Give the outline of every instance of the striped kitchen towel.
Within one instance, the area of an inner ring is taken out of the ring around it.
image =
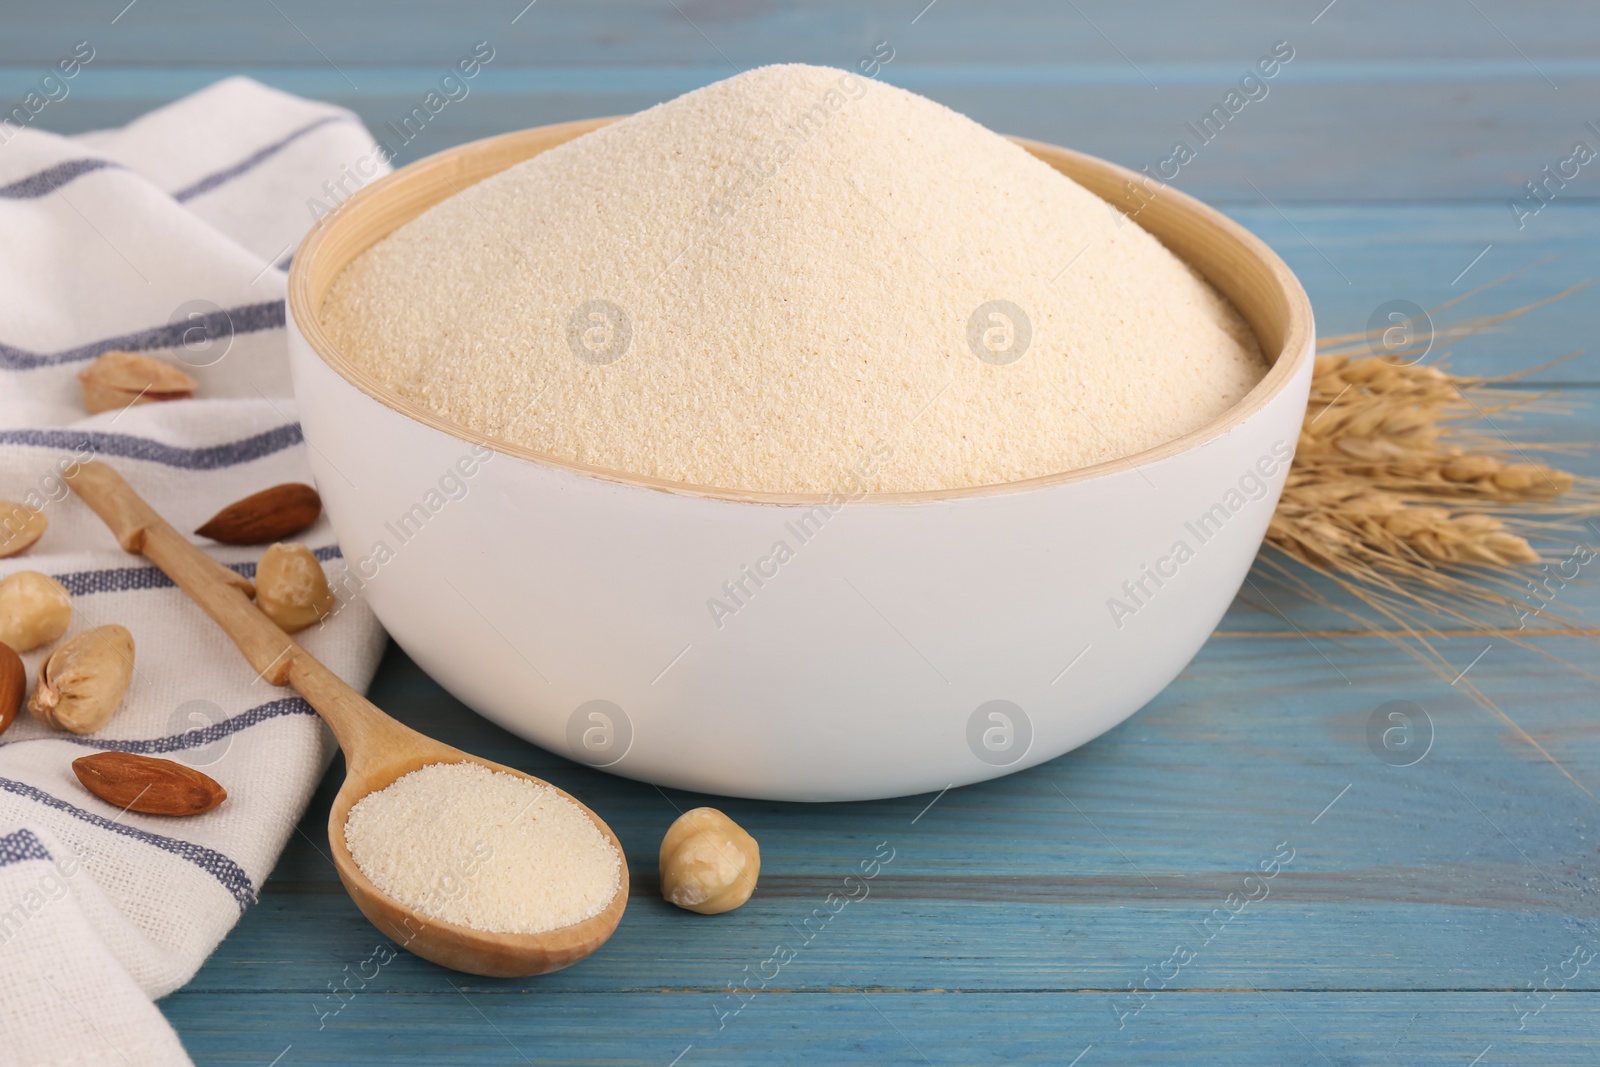
[[[129,628],[136,643],[135,678],[118,714],[99,732],[82,737],[47,728],[24,711],[0,739],[0,1064],[187,1064],[177,1037],[151,1002],[186,983],[252,902],[292,832],[332,754],[331,739],[303,699],[260,681],[215,625],[156,569],[120,550],[107,530],[60,480],[69,465],[91,458],[107,461],[180,530],[191,530],[230,501],[277,483],[311,480],[287,373],[284,331],[285,270],[293,249],[349,163],[374,158],[375,142],[352,114],[235,77],[117,129],[68,138],[28,128],[0,127],[0,496],[43,507],[49,530],[27,553],[0,561],[0,577],[27,568],[55,576],[74,597],[71,634],[113,621]],[[122,811],[86,792],[69,769],[74,758],[106,749],[145,753],[200,767],[227,788],[228,801],[205,815],[177,820]],[[200,383],[195,398],[85,416],[76,375],[102,352],[139,351],[180,366]],[[359,689],[371,681],[384,635],[364,603],[301,635],[307,648]],[[344,564],[325,518],[303,535],[336,580]],[[207,545],[216,558],[249,576],[260,550]],[[25,655],[30,689],[47,648]]]

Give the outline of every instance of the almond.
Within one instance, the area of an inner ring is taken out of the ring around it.
[[[135,648],[131,633],[120,625],[110,624],[81,633],[54,650],[41,666],[33,694],[28,703],[30,713],[46,724],[80,734],[92,733],[106,724],[118,709],[132,679]]]
[[[4,733],[14,720],[25,696],[25,669],[19,654],[8,645],[0,643],[0,734]]]
[[[118,751],[107,751],[75,759],[71,765],[74,773],[87,790],[108,803],[122,809],[153,815],[179,816],[199,814],[215,808],[227,798],[226,790],[217,782],[198,770],[176,762]]]
[[[48,521],[43,512],[27,505],[10,501],[0,500],[0,558],[17,555],[33,545],[47,529]]]
[[[182,370],[154,358],[123,351],[108,351],[78,374],[85,409],[91,414],[146,403],[192,398],[198,383]]]
[[[227,544],[242,545],[268,544],[291,537],[314,524],[322,512],[320,497],[313,487],[299,483],[284,483],[256,493],[225,507],[194,532],[199,535]]]

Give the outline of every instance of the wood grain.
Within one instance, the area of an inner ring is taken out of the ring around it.
[[[1507,1063],[1583,1063],[1595,1035],[1580,1006],[1600,982],[1589,970],[1519,1031],[1522,983],[1540,978],[1592,932],[1581,908],[1600,867],[1588,830],[1593,804],[1454,691],[1378,644],[1344,688],[1310,647],[1215,641],[1155,703],[1086,749],[1022,774],[944,795],[864,804],[813,806],[717,801],[763,843],[764,880],[747,906],[711,925],[655,900],[649,866],[661,832],[699,797],[617,780],[530,747],[454,704],[397,651],[386,660],[373,694],[406,721],[435,723],[447,741],[552,778],[606,813],[635,864],[634,904],[614,939],[583,965],[532,982],[451,980],[522,1048],[564,1062],[666,1062],[694,1042],[688,1062],[747,1063],[748,1048],[770,1043],[774,1062],[923,1062],[892,1047],[893,1028],[862,1026],[855,1052],[832,1046],[836,1007],[866,989],[935,1063],[1065,1062],[1090,1041],[1113,1063],[1142,1062],[1150,1041],[1203,1044],[1265,989],[1312,1039],[1342,1033],[1326,1051],[1340,1063],[1466,1063],[1491,1041]],[[188,1036],[230,1001],[252,1013],[253,1050],[270,1058],[292,1041],[308,1063],[377,1056],[375,1031],[422,1013],[419,1041],[453,1041],[492,1062],[520,1062],[433,966],[402,956],[319,1030],[316,1011],[336,1007],[324,988],[373,952],[370,928],[341,896],[328,861],[298,835],[253,910],[187,990],[162,1003]],[[1489,689],[1592,783],[1600,779],[1600,728],[1565,711],[1588,698],[1584,679],[1549,674],[1535,655],[1485,662]],[[1249,907],[1201,951],[1180,985],[1119,1031],[1109,995],[1168,957],[1282,840],[1297,850],[1266,899]],[[717,995],[769,957],[882,840],[896,850],[866,899],[845,908],[726,1031],[717,1030]],[[1363,733],[1373,706],[1387,699],[1416,699],[1434,719],[1435,748],[1415,767],[1391,767],[1372,756]],[[1320,1058],[1259,1034],[1214,1063],[1322,1063]],[[638,1033],[623,1041],[605,1021],[614,1009]],[[911,1029],[889,1006],[918,996]],[[1462,1059],[1452,1037],[1483,1034]],[[306,821],[314,835],[327,788]],[[663,1055],[657,1038],[682,1035]],[[1197,1050],[1180,1062],[1214,1062]]]
[[[623,1064],[676,1065],[823,1064],[942,1064],[1066,1067],[1081,1052],[1077,1067],[1099,1064],[1226,1063],[1236,1067],[1395,1067],[1467,1067],[1475,1056],[1488,1052],[1475,1066],[1526,1067],[1593,1062],[1595,993],[1563,993],[1512,1040],[1505,1033],[1507,994],[1429,990],[1402,997],[1380,992],[1309,993],[1259,991],[1253,987],[1214,993],[1165,992],[1118,1032],[1107,993],[918,991],[840,985],[835,995],[765,992],[721,1031],[707,994],[668,991],[613,994],[607,998],[606,1015],[630,1020],[634,1030],[595,1026],[593,997],[582,994],[543,994],[532,1011],[522,996],[446,990],[444,996],[380,994],[359,997],[318,1031],[303,999],[276,992],[247,998],[178,994],[165,1003],[201,1063],[260,1066],[287,1049],[284,1064],[425,1063],[442,1067],[552,1063],[582,1067]],[[278,1043],[255,1037],[270,1031],[283,1037]]]
[[[1277,201],[1504,199],[1582,136],[1600,85],[1600,29],[1581,0],[1520,6],[1489,0],[1474,7],[1451,0],[1382,5],[1339,2],[1317,19],[1322,2],[1223,0],[1186,13],[1154,0],[1083,9],[1042,0],[979,4],[940,2],[918,18],[923,2],[833,0],[800,6],[760,0],[580,4],[543,0],[520,16],[524,4],[482,0],[443,7],[407,0],[374,17],[366,4],[325,6],[305,0],[231,6],[225,15],[189,0],[139,5],[116,22],[88,0],[8,12],[0,52],[0,95],[20,99],[74,42],[88,37],[99,51],[67,101],[40,114],[41,128],[76,132],[115,125],[230,74],[245,72],[281,89],[350,106],[373,130],[401,120],[476,41],[489,41],[496,54],[464,99],[445,108],[414,141],[401,147],[401,163],[467,141],[517,128],[634,111],[760,62],[799,61],[853,67],[882,40],[895,50],[883,77],[956,108],[1001,131],[1062,144],[1134,167],[1155,162],[1277,41],[1291,42],[1296,58],[1184,172],[1181,187],[1208,200],[1254,200],[1253,183]],[[1572,185],[1562,196],[1595,198],[1593,179]]]
[[[1556,0],[1518,7],[1503,0],[1479,1],[1485,17],[1451,0],[1418,0],[1402,5],[1361,5],[1342,0],[1314,22],[1325,5],[1289,0],[1213,0],[1201,11],[1152,0],[1081,7],[1083,14],[1052,0],[1012,0],[964,6],[941,0],[919,17],[928,0],[812,0],[803,6],[767,0],[595,0],[583,3],[541,0],[513,23],[526,3],[462,0],[445,7],[423,0],[391,0],[378,18],[370,5],[326,5],[313,0],[284,0],[221,11],[201,0],[174,0],[142,10],[142,3],[100,34],[122,62],[177,67],[216,63],[234,68],[269,62],[324,67],[324,56],[343,66],[428,66],[447,63],[478,38],[505,38],[531,66],[586,68],[611,64],[635,69],[671,65],[721,67],[780,61],[835,62],[886,37],[930,63],[1048,65],[1062,71],[1084,64],[1128,66],[1122,54],[1139,63],[1234,63],[1285,37],[1329,59],[1407,63],[1520,58],[1515,47],[1541,63],[1593,60],[1600,51],[1600,31],[1585,0]],[[9,12],[0,63],[53,62],[65,39],[77,40],[118,14],[93,0],[63,0]]]

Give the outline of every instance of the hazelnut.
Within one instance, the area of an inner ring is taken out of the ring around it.
[[[337,604],[320,563],[310,549],[300,542],[272,544],[261,556],[255,576],[256,602],[261,611],[286,632],[293,633],[312,625],[331,613]]]
[[[72,611],[70,596],[65,588],[52,577],[36,571],[18,571],[0,581],[0,642],[19,652],[26,652],[56,641],[64,634],[70,622]]]
[[[703,807],[686,812],[671,825],[663,840],[659,857],[661,891],[664,899],[684,909],[704,914],[716,914],[736,909],[749,899],[756,885],[760,866],[759,848],[754,838],[718,809]]]

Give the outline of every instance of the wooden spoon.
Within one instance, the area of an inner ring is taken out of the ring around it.
[[[331,807],[328,834],[334,865],[345,888],[363,914],[383,932],[412,953],[452,969],[485,976],[506,977],[535,975],[565,967],[591,954],[612,935],[622,916],[629,890],[627,864],[622,860],[617,894],[601,912],[579,923],[538,934],[491,933],[421,915],[384,894],[360,870],[346,846],[344,826],[349,809],[361,798],[428,764],[470,762],[549,786],[540,779],[466,753],[410,729],[378,709],[297,644],[252,603],[253,584],[205,554],[159,516],[109,465],[88,461],[64,476],[69,485],[104,520],[125,550],[145,555],[216,621],[266,682],[295,689],[330,726],[346,758],[347,776]],[[607,824],[575,798],[555,788],[585,812],[622,859],[621,845]]]

